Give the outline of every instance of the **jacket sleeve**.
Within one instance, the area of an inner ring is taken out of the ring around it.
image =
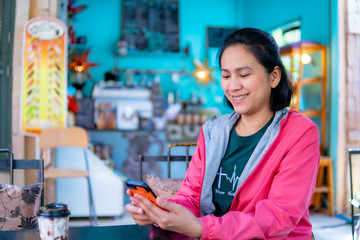
[[[169,201],[179,204],[185,207],[191,211],[196,217],[200,217],[199,210],[200,196],[204,174],[205,168],[205,145],[203,132],[202,129],[198,138],[197,145],[196,149],[193,155],[188,169],[184,180],[179,191]]]
[[[292,133],[293,138],[296,138],[288,148],[279,165],[273,179],[267,198],[257,202],[252,210],[247,212],[235,211],[230,211],[221,217],[210,215],[200,218],[203,226],[202,239],[284,239],[297,225],[308,209],[311,201],[311,197],[315,187],[319,164],[320,155],[319,150],[319,135],[317,127],[314,123],[306,128],[302,128],[302,132]],[[308,232],[304,232],[303,236],[297,236],[297,239],[304,239]],[[236,201],[241,200],[241,193],[239,197]],[[300,137],[294,137],[296,133]]]

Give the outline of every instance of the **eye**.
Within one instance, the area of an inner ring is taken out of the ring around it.
[[[231,77],[229,76],[231,75],[222,75],[222,78],[226,79]]]
[[[245,78],[249,76],[251,74],[240,74],[240,77]]]

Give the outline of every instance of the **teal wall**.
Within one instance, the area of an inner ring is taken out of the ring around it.
[[[104,73],[110,70],[114,67],[116,52],[116,44],[121,36],[121,1],[115,0],[77,0],[75,6],[87,5],[86,9],[76,15],[72,22],[75,26],[76,36],[86,36],[87,42],[86,46],[90,48],[89,62],[94,62],[100,65],[89,69],[94,80],[88,80],[84,89],[85,96],[89,96],[93,83],[104,79]],[[218,0],[199,0],[195,1],[187,0],[179,0],[180,49],[183,50],[187,44],[190,44],[191,55],[202,62],[208,54],[206,47],[206,27],[211,26],[234,27],[236,18],[234,8],[235,0],[222,0],[220,5]],[[161,79],[164,95],[166,96],[168,92],[180,89],[180,97],[183,101],[189,99],[192,93],[195,93],[203,100],[205,107],[217,106],[222,109],[223,105],[221,100],[223,95],[222,91],[218,83],[219,80],[218,73],[214,71],[213,75],[217,80],[208,86],[202,85],[198,85],[195,79],[190,76],[183,76],[178,84],[171,83],[171,78],[169,74],[162,74]],[[174,64],[175,61],[186,61],[186,70],[193,71],[192,56],[185,60],[180,56],[176,56],[173,54],[157,54],[155,61],[159,61],[159,56],[163,63],[169,62],[173,64],[161,64],[160,68],[171,70],[175,66],[183,64],[181,63]],[[120,65],[124,63],[127,67],[146,68],[154,61],[154,59],[151,55],[139,54],[138,56],[119,59]],[[136,61],[136,66],[130,66],[132,61]]]
[[[110,70],[114,65],[114,58],[116,51],[116,44],[120,37],[121,19],[121,3],[116,0],[99,1],[95,0],[79,0],[75,2],[75,7],[86,5],[87,8],[74,16],[74,19],[71,20],[75,27],[75,32],[77,37],[81,36],[85,36],[87,41],[86,43],[86,47],[91,49],[88,60],[100,64],[96,67],[90,68],[89,72],[90,72],[94,81],[99,81],[104,79],[104,73]],[[85,88],[85,95],[89,95],[90,90],[92,86],[92,81],[87,81]]]
[[[116,50],[115,46],[117,41],[121,38],[121,23],[122,19],[121,8],[121,1],[117,0],[77,0],[75,6],[87,5],[86,9],[76,15],[73,21],[77,36],[87,36],[87,45],[92,48],[89,59],[94,62],[100,63],[100,66],[91,69],[90,71],[96,81],[103,79],[103,74],[114,66]],[[220,5],[218,0],[179,0],[179,7],[180,49],[184,49],[187,43],[191,43],[192,54],[198,59],[203,60],[207,53],[205,48],[206,38],[206,26],[235,26],[235,13],[234,8],[235,0],[222,0]],[[139,63],[140,67],[147,62],[142,63],[140,58]]]
[[[244,0],[240,0],[243,10],[241,15],[237,19],[237,24],[241,27],[245,26],[250,27],[257,27],[262,29],[268,31],[296,20],[301,20],[301,36],[303,40],[311,40],[319,42],[328,46],[330,40],[329,29],[330,18],[329,17],[329,0],[304,0],[300,1],[296,0],[279,0],[275,1],[261,0],[250,1]]]

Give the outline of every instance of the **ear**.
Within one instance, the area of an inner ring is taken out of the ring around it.
[[[270,78],[270,84],[271,88],[275,88],[279,83],[281,78],[281,71],[279,67],[277,66],[276,65],[274,69],[272,73],[271,71]]]

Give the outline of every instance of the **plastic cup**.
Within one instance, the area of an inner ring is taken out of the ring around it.
[[[68,224],[70,213],[68,209],[66,204],[58,203],[52,203],[44,206],[41,206],[37,212],[37,217],[39,228],[40,236],[41,240],[52,240],[56,239],[63,240],[68,240]]]

